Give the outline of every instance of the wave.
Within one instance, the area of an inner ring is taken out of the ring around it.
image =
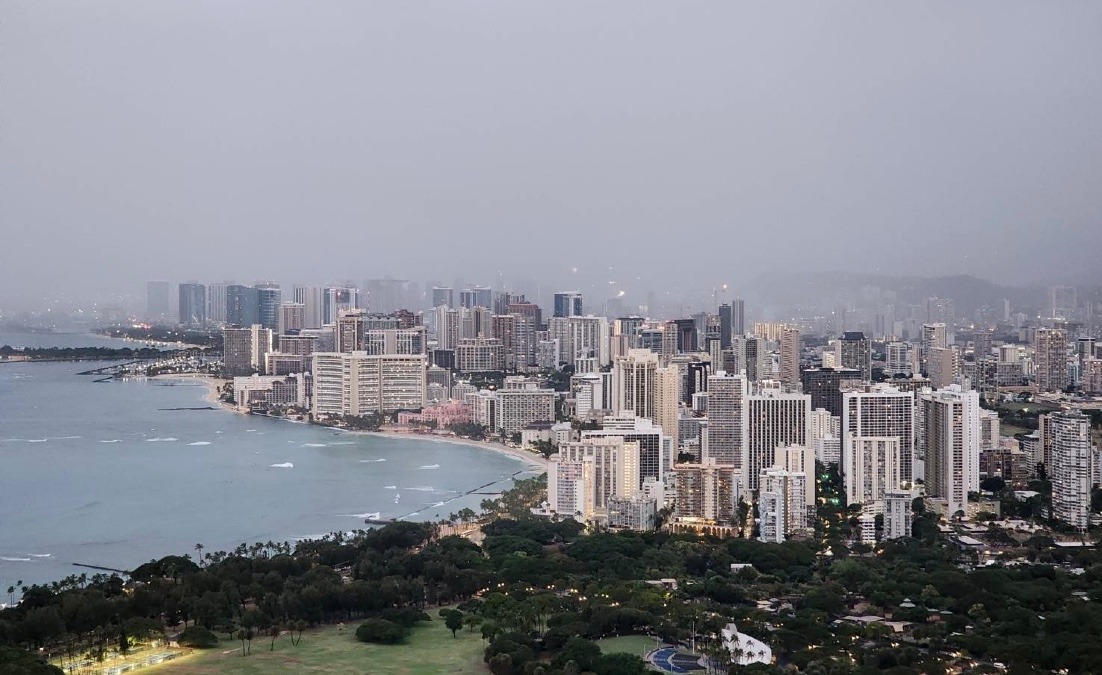
[[[254,432],[257,430],[255,429],[247,429],[246,432]]]
[[[415,486],[411,487],[407,487],[406,489],[415,491],[424,492],[435,492],[435,488],[431,486]]]
[[[304,443],[300,446],[303,447],[312,447],[316,448],[321,447],[327,447],[328,444],[322,443]]]
[[[25,439],[27,443],[43,443],[48,441],[50,439],[44,438],[42,439]]]
[[[178,440],[177,438],[173,437],[155,437],[153,438],[147,438],[145,442],[174,442]]]
[[[83,437],[78,435],[74,435],[72,436],[59,437],[54,440],[65,440],[80,439]]]
[[[45,554],[28,554],[33,558],[47,558],[52,556],[52,554],[47,553]]]
[[[97,442],[104,443],[117,443],[122,441],[119,439],[110,439],[108,440],[100,440]]]
[[[196,442],[189,443],[186,445],[191,446],[206,446],[212,444],[208,441],[198,441]]]
[[[31,558],[15,557],[10,557],[0,556],[0,561],[13,562],[27,562],[31,561]]]
[[[428,470],[432,469],[436,469],[440,468],[440,464],[432,464],[428,465],[423,465],[418,468],[420,469],[424,469]]]
[[[333,442],[329,444],[335,446],[353,445],[356,443],[353,441],[341,441],[339,442]]]
[[[352,517],[366,519],[371,519],[376,520],[380,519],[381,512],[364,512],[366,513],[352,514],[340,514],[344,517]]]
[[[290,462],[281,463],[275,464],[270,465],[271,468],[293,468],[294,464]]]
[[[386,485],[388,486],[384,486],[384,489],[392,490],[396,490],[398,486],[394,485]]]
[[[374,463],[383,462],[387,461],[386,458],[377,458],[373,459],[370,459],[360,460],[360,463]]]

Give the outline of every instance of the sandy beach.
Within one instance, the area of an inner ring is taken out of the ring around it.
[[[436,435],[412,433],[385,429],[377,432],[340,429],[333,427],[323,427],[340,433],[373,435],[391,438],[408,439],[466,445],[502,454],[526,463],[535,470],[546,471],[549,463],[542,455],[490,441],[479,441],[455,437],[444,437]],[[199,380],[207,384],[208,390],[204,400],[227,410],[241,414],[246,414],[234,405],[222,402],[219,397],[222,385],[229,381],[206,374],[165,374],[154,377],[158,379]],[[305,423],[300,421],[276,417],[288,422]]]

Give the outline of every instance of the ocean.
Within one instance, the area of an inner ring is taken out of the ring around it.
[[[95,573],[72,563],[126,569],[168,554],[195,554],[195,543],[202,543],[206,551],[231,550],[241,543],[285,541],[362,528],[367,517],[439,520],[465,507],[475,508],[488,495],[511,487],[513,474],[529,469],[522,461],[472,446],[421,439],[349,434],[309,425],[215,409],[205,400],[207,386],[199,381],[144,380],[96,382],[77,373],[103,363],[0,363],[0,594],[20,580],[26,584],[56,581],[70,574]]]

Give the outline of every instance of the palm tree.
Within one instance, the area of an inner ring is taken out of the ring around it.
[[[203,566],[204,560],[202,553],[204,546],[200,543],[196,543],[194,548],[197,553],[197,558],[200,565]]]
[[[15,586],[9,586],[7,590],[9,597],[9,606],[14,606],[15,603],[14,598]]]

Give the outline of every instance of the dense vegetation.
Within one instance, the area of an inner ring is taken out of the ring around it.
[[[829,557],[812,541],[767,544],[745,539],[719,540],[664,533],[584,533],[574,521],[550,522],[528,518],[527,507],[541,495],[542,482],[536,478],[483,505],[488,514],[481,547],[462,537],[438,537],[434,525],[402,522],[377,530],[299,543],[294,549],[270,543],[223,552],[163,558],[134,570],[128,586],[117,577],[72,577],[54,585],[28,588],[19,606],[0,612],[0,644],[61,654],[100,653],[167,630],[196,647],[213,646],[215,636],[240,641],[242,655],[251,653],[252,642],[290,630],[293,642],[310,625],[355,621],[358,640],[388,644],[405,641],[411,627],[430,620],[438,631],[475,631],[484,638],[487,669],[496,675],[592,673],[622,675],[645,672],[639,656],[602,653],[594,642],[604,636],[652,634],[669,643],[694,644],[699,652],[714,656],[714,670],[728,670],[719,632],[729,622],[770,644],[778,658],[774,665],[732,668],[732,672],[917,673],[956,667],[969,672],[993,672],[998,661],[1012,672],[1102,672],[1102,556],[1090,549],[1066,551],[1035,540],[1033,562],[985,567],[940,536],[930,513],[916,514],[915,535],[867,552],[847,547],[833,531],[848,526],[845,510],[824,507],[820,536],[832,549]],[[15,672],[15,659],[35,661],[25,650],[0,650],[0,672]],[[899,622],[900,633],[882,621],[857,621],[852,616],[875,616]],[[733,562],[753,565],[733,572]]]
[[[152,348],[141,348],[137,349],[127,348],[88,347],[70,348],[28,348],[18,349],[4,344],[0,349],[0,357],[23,356],[30,360],[115,360],[138,359],[161,359],[172,356],[173,352]]]

